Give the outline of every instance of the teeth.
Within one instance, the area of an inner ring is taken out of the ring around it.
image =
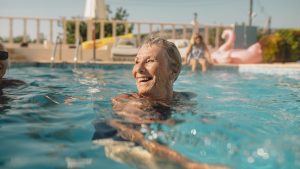
[[[145,82],[151,80],[151,78],[147,77],[142,77],[144,78],[139,78],[140,83],[141,82]]]

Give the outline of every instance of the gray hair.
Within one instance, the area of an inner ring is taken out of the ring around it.
[[[169,64],[170,67],[175,74],[176,75],[174,81],[177,79],[181,70],[182,63],[181,59],[181,55],[174,43],[171,42],[164,39],[160,37],[152,37],[148,39],[147,39],[142,46],[146,46],[144,45],[150,46],[155,45],[162,48],[167,52]]]

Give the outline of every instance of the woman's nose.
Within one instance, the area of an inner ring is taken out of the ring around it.
[[[136,71],[139,73],[144,73],[145,71],[145,69],[144,64],[140,63],[141,64],[137,64],[136,67]]]

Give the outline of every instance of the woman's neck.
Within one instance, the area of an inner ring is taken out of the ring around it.
[[[139,95],[139,96],[149,99],[153,101],[161,102],[167,104],[169,104],[173,99],[173,91],[169,91],[171,92],[167,92],[163,95],[162,95],[158,93],[154,95]]]

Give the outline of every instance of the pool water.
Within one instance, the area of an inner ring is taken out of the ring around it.
[[[145,137],[162,143],[195,161],[213,164],[220,164],[239,169],[258,168],[266,169],[279,168],[287,169],[300,168],[300,73],[270,74],[239,72],[238,69],[228,68],[210,70],[206,73],[192,73],[188,68],[184,68],[174,87],[175,91],[184,92],[193,92],[196,96],[189,103],[188,108],[176,109],[172,112],[172,118],[183,122],[172,126],[160,124],[151,124],[151,132],[146,133]],[[111,98],[122,93],[134,92],[136,90],[134,81],[131,75],[132,65],[82,65],[75,68],[71,65],[56,65],[52,68],[46,64],[35,65],[25,64],[18,64],[10,68],[7,77],[26,81],[26,85],[15,88],[5,88],[0,99],[0,168],[26,168],[30,169],[47,168],[101,168],[124,169],[132,167],[117,162],[107,157],[102,146],[93,144],[92,139],[95,132],[94,124],[98,121],[112,118],[112,111]]]

